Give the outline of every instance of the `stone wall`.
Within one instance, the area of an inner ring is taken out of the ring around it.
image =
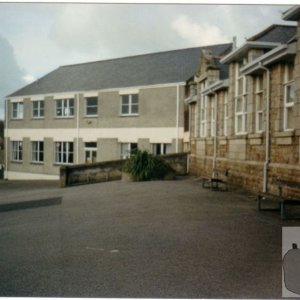
[[[69,166],[64,166],[60,167],[60,186],[63,187],[77,185],[100,182],[118,180],[122,179],[122,171],[125,161],[126,160],[116,160],[112,161],[101,162],[90,164],[85,164]],[[177,175],[185,175],[187,172],[187,153],[178,153],[174,154],[171,154],[159,156],[163,159],[170,165]]]

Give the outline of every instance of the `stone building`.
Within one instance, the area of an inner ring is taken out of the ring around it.
[[[195,175],[212,177],[219,173],[227,172],[229,182],[255,192],[268,192],[277,194],[277,189],[274,183],[276,179],[284,179],[292,181],[299,181],[300,175],[300,146],[299,142],[300,134],[300,83],[299,52],[299,27],[287,25],[272,25],[254,36],[247,39],[245,43],[232,51],[221,59],[206,50],[198,71],[189,82],[190,94],[185,101],[189,106],[191,115],[190,130],[191,141],[190,172]],[[284,16],[285,20],[292,20],[287,11]],[[299,13],[299,8],[295,10]]]
[[[57,179],[60,165],[99,161],[116,160],[127,156],[135,148],[145,149],[156,154],[180,152],[187,148],[189,143],[189,133],[184,131],[184,104],[187,80],[193,76],[201,59],[201,48],[198,47],[108,60],[60,67],[40,79],[8,96],[6,100],[6,126],[5,141],[7,150],[5,159],[7,179]],[[205,47],[217,56],[223,56],[231,51],[231,43]]]

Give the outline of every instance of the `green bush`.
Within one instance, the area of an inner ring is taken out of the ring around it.
[[[131,155],[126,161],[124,167],[124,171],[130,173],[136,181],[145,181],[155,179],[163,179],[168,173],[172,172],[172,168],[165,162],[160,158],[151,154],[146,151],[136,150]]]

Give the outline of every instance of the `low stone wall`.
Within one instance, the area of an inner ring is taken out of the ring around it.
[[[122,179],[122,171],[125,161],[126,160],[115,160],[113,161],[109,161],[101,162],[90,164],[85,164],[69,166],[62,166],[60,169],[60,186],[63,187],[77,185],[100,182],[118,180]],[[173,169],[177,175],[185,175],[187,172],[187,153],[178,153],[174,154],[162,155],[161,158],[165,160]]]

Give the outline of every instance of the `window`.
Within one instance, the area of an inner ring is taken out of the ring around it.
[[[56,100],[56,116],[59,117],[70,117],[74,116],[74,99],[59,99],[61,100]]]
[[[224,126],[223,130],[224,136],[227,136],[228,134],[227,128],[228,124],[228,93],[227,91],[223,93],[224,97],[224,104],[223,102],[224,108],[224,117],[223,121],[224,121],[223,127]]]
[[[256,118],[256,132],[261,132],[264,130],[263,125],[263,80],[262,76],[258,76],[254,78],[255,92],[255,98]]]
[[[242,134],[247,132],[247,80],[246,76],[238,76],[239,74],[239,64],[236,64],[236,80],[235,101],[235,133],[238,134]]]
[[[152,145],[152,153],[155,155],[159,155],[171,153],[171,144],[165,143],[157,143]]]
[[[92,163],[96,162],[97,158],[97,142],[86,142],[85,145],[85,163]]]
[[[215,116],[216,112],[215,105],[215,96],[211,96],[210,99],[210,125],[211,137],[214,137],[216,132],[216,126],[215,122],[216,120]]]
[[[12,144],[12,160],[17,161],[22,161],[23,151],[23,142],[21,141],[13,141]]]
[[[202,94],[202,92],[205,87],[205,83],[203,81],[200,85],[201,89],[200,110],[200,137],[206,137],[206,131],[207,121],[206,117],[207,107],[207,98],[206,96]]]
[[[32,142],[32,161],[35,162],[43,162],[44,160],[44,142],[42,141],[36,141]]]
[[[137,143],[121,143],[121,159],[125,159],[129,157],[130,157],[130,156],[133,151],[138,149],[138,147]]]
[[[124,115],[137,115],[139,111],[138,94],[134,94],[130,95],[122,95],[121,98],[121,114]]]
[[[86,116],[96,116],[98,113],[98,98],[96,97],[87,97],[85,98],[86,102]]]
[[[57,163],[64,164],[73,163],[73,142],[56,142],[55,145],[55,162]]]
[[[23,117],[23,111],[24,107],[23,102],[14,102],[16,103],[12,103],[12,118],[15,119],[22,119]]]
[[[44,101],[40,100],[42,101],[32,101],[32,117],[35,118],[43,118],[44,116]]]
[[[294,127],[294,121],[293,110],[295,98],[295,85],[293,72],[294,70],[293,65],[287,65],[285,66],[284,79],[284,116],[283,120],[284,122],[284,126],[283,126],[285,131],[292,130]]]

